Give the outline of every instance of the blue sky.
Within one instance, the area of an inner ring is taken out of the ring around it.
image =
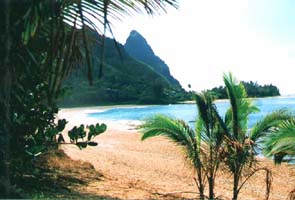
[[[121,43],[125,43],[130,31],[134,29],[141,33],[147,40],[156,54],[160,57],[169,65],[172,75],[178,79],[185,89],[189,83],[195,91],[199,91],[217,86],[222,85],[222,74],[231,71],[239,80],[252,81],[256,81],[260,84],[273,84],[279,87],[282,94],[295,94],[295,77],[293,72],[295,68],[295,1],[291,0],[179,0],[180,4],[180,8],[176,10],[172,8],[168,9],[166,14],[162,14],[154,17],[143,15],[137,15],[125,17],[121,22],[113,22],[113,31],[117,40]]]

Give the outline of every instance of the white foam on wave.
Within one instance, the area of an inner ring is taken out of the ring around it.
[[[109,109],[116,108],[122,108],[141,107],[145,107],[143,106],[103,106],[101,107],[89,107],[73,108],[61,109],[58,114],[57,119],[66,119],[68,122],[66,129],[70,129],[74,126],[77,126],[81,124],[88,125],[99,123],[105,123],[109,129],[132,131],[136,131],[137,126],[141,123],[139,120],[113,120],[97,119],[94,117],[90,117],[89,114],[92,113],[103,112]]]

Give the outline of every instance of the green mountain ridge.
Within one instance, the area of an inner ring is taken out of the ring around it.
[[[178,87],[181,87],[179,82],[171,75],[168,65],[159,57],[155,54],[151,47],[146,40],[141,34],[134,30],[133,29],[130,33],[129,37],[128,37],[124,46],[125,49],[130,56],[149,65],[158,73],[162,75],[167,78],[168,81],[172,84]]]
[[[77,106],[90,105],[134,103],[141,104],[151,104],[174,103],[183,100],[187,97],[187,92],[182,88],[177,80],[173,80],[163,72],[159,73],[157,68],[150,64],[148,64],[141,60],[130,56],[122,44],[117,43],[112,39],[106,37],[105,42],[103,74],[102,78],[98,79],[99,73],[100,58],[101,52],[101,47],[99,44],[101,37],[97,33],[91,32],[89,34],[95,42],[92,42],[92,62],[94,67],[93,72],[94,80],[93,85],[89,85],[86,74],[87,74],[86,67],[82,64],[71,72],[64,85],[67,89],[67,93],[60,103],[63,106]]]

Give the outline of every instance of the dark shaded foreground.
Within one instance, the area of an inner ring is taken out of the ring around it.
[[[88,193],[84,193],[78,190],[78,188],[86,185],[92,182],[97,182],[101,180],[103,176],[99,172],[95,171],[94,167],[89,163],[80,161],[76,161],[71,159],[61,150],[53,150],[41,156],[37,159],[34,165],[34,170],[33,174],[29,174],[25,175],[21,178],[21,183],[18,196],[16,193],[15,197],[20,198],[34,198],[49,199],[62,198],[79,199],[83,198],[92,199],[119,199],[106,196],[102,196]]]

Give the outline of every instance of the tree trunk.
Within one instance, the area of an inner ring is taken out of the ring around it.
[[[233,196],[232,200],[237,200],[238,196],[238,191],[239,193],[238,189],[239,179],[240,175],[236,172],[239,170],[236,170],[234,174],[234,179],[233,192]]]
[[[208,180],[209,188],[209,199],[214,199],[214,176],[213,178],[214,174],[213,163],[214,162],[213,159],[213,151],[212,144],[210,144],[210,160],[209,162],[210,168]],[[209,130],[211,137],[212,135],[212,134]],[[212,112],[211,114],[211,119],[212,117]],[[212,127],[209,128],[212,130]]]
[[[198,188],[200,195],[200,200],[204,200],[205,198],[204,192],[205,188],[204,183],[203,185],[202,174],[199,170],[197,175],[198,175],[197,179],[198,177],[198,180],[194,180],[197,182]]]
[[[4,195],[6,198],[10,197],[10,160],[11,162],[10,155],[10,132],[11,128],[10,113],[10,106],[9,102],[10,102],[9,96],[6,96],[4,107],[4,116],[3,135],[3,142],[4,144],[2,145],[3,149],[2,151],[3,155],[3,162],[4,166],[3,167],[3,179],[2,183],[4,188]],[[11,76],[9,72],[6,73],[5,82],[5,87],[7,91],[8,92],[11,85]],[[10,94],[5,94],[8,95]]]
[[[1,169],[3,169],[0,174],[1,178],[1,191],[3,188],[3,192],[0,197],[9,198],[11,189],[10,176],[10,132],[11,128],[10,111],[10,104],[11,86],[12,82],[11,77],[11,70],[9,65],[10,55],[11,42],[10,35],[10,0],[4,0],[4,6],[5,28],[4,37],[5,41],[4,46],[4,56],[2,62],[1,60],[2,65],[0,71],[2,77],[0,77],[2,80],[0,86],[0,105],[3,112],[1,118],[3,120],[0,132],[1,142],[1,156],[3,159]]]
[[[212,176],[208,178],[209,190],[209,199],[211,199],[209,200],[214,199],[214,179]]]
[[[205,189],[203,184],[200,184],[198,190],[199,188],[200,196],[200,200],[204,200],[205,199],[204,190]]]

